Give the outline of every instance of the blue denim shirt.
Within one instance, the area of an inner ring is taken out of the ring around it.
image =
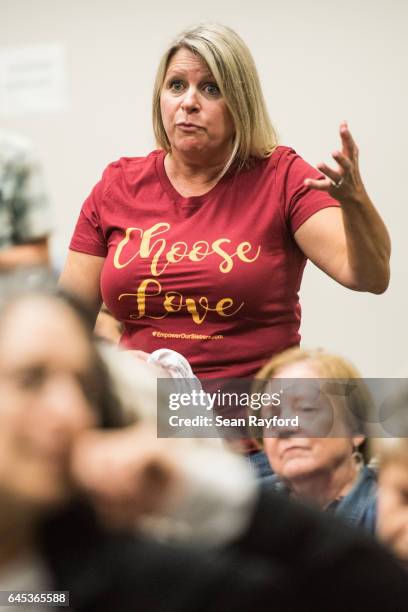
[[[372,534],[375,533],[377,510],[377,474],[372,468],[365,466],[361,471],[357,482],[350,492],[345,496],[339,500],[335,500],[324,510],[340,517],[349,524],[356,527],[362,527]],[[289,495],[290,491],[288,487],[287,487],[276,474],[262,479],[262,485],[272,488],[277,491],[283,492]]]

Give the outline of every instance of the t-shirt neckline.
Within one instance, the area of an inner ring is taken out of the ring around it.
[[[156,159],[156,170],[162,187],[172,200],[184,207],[196,207],[201,205],[218,193],[228,178],[229,174],[224,175],[209,191],[201,195],[185,197],[178,192],[173,185],[167,175],[164,164],[164,160],[167,154],[166,150],[159,150]]]

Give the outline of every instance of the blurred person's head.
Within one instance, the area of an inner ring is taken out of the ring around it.
[[[402,387],[386,403],[388,416],[387,427],[391,435],[399,437],[384,437],[373,440],[373,450],[379,461],[378,517],[377,528],[380,536],[407,565],[408,563],[408,382],[404,381]]]
[[[291,420],[298,414],[298,425],[278,427],[271,431],[264,430],[263,445],[273,470],[295,492],[309,494],[317,482],[316,491],[327,486],[327,492],[320,491],[319,496],[326,502],[330,501],[330,497],[346,490],[356,479],[362,458],[359,449],[364,442],[364,421],[368,416],[371,404],[368,391],[359,379],[360,374],[350,363],[341,357],[318,350],[310,351],[295,348],[286,351],[270,360],[257,375],[258,383],[257,390],[268,390],[268,380],[275,386],[278,378],[283,391],[280,406],[266,406],[265,417],[274,414]],[[349,384],[350,379],[354,379],[352,393]]]
[[[69,473],[70,450],[77,436],[86,429],[95,426],[108,426],[116,424],[109,397],[104,366],[93,344],[91,319],[83,306],[72,297],[50,285],[20,290],[17,284],[28,280],[22,275],[14,280],[3,280],[0,304],[0,504],[16,510],[23,508],[27,514],[57,505],[69,499],[72,489]]]

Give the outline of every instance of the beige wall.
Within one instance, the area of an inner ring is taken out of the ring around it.
[[[25,133],[35,141],[44,161],[57,216],[53,253],[57,264],[62,262],[81,203],[107,163],[123,155],[143,155],[153,147],[150,119],[150,100],[155,68],[162,49],[179,30],[198,21],[209,20],[221,21],[237,29],[251,48],[258,66],[272,117],[279,131],[282,143],[291,145],[311,163],[330,159],[330,152],[338,146],[337,125],[346,117],[360,146],[362,169],[369,191],[389,226],[393,241],[393,270],[391,288],[381,297],[353,293],[338,286],[309,264],[302,288],[304,345],[325,346],[352,358],[366,376],[390,376],[406,363],[408,297],[406,292],[408,252],[405,228],[408,216],[406,146],[408,141],[407,112],[408,3],[403,0],[378,1],[289,0],[285,3],[272,0],[253,0],[242,5],[235,1],[206,0],[199,3],[183,0],[147,2],[120,0],[0,0],[0,49],[29,44],[60,43],[66,47],[70,108],[62,113],[0,119],[1,124]]]

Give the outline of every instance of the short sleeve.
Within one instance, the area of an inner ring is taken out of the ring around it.
[[[285,196],[284,201],[286,221],[293,235],[305,221],[317,212],[325,208],[332,207],[340,207],[339,202],[333,198],[326,192],[318,191],[310,188],[304,185],[304,179],[309,178],[316,179],[323,178],[322,174],[312,166],[305,161],[292,149],[288,149],[281,157],[278,167],[278,175],[284,184],[283,188]]]
[[[101,216],[104,197],[106,178],[105,180],[106,170],[100,181],[95,186],[86,200],[83,205],[69,246],[70,250],[76,251],[88,254],[102,257],[106,257],[107,251],[107,246],[106,241],[102,227]]]

